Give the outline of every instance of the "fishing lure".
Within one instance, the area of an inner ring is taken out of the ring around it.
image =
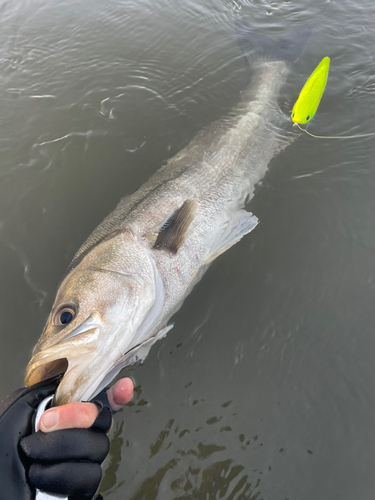
[[[297,124],[305,124],[312,120],[315,115],[326,86],[330,63],[330,57],[324,57],[304,85],[294,106],[291,115],[292,121]]]
[[[375,133],[360,134],[347,136],[320,136],[312,134],[300,126],[301,124],[305,124],[311,121],[315,115],[325,89],[328,77],[330,62],[330,57],[324,57],[307,80],[300,93],[291,113],[291,118],[295,126],[296,126],[310,136],[315,138],[330,139],[347,139],[367,137],[375,135]]]

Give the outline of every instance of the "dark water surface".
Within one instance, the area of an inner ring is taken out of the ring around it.
[[[262,221],[258,228],[214,263],[175,317],[175,328],[153,348],[145,363],[127,370],[138,385],[133,403],[115,418],[112,446],[101,488],[105,500],[234,499],[280,500],[373,499],[375,495],[375,304],[375,138],[340,141],[316,140],[302,135],[295,143],[272,160],[268,174],[248,207]],[[304,82],[323,56],[331,56],[331,71],[325,96],[309,131],[323,135],[375,132],[375,3],[371,1],[286,1],[204,0],[198,2],[94,0],[86,1],[17,0],[0,3],[0,340],[0,399],[23,384],[24,370],[47,317],[59,280],[77,248],[125,194],[132,193],[163,163],[185,145],[203,127],[228,112],[247,83],[247,68],[233,39],[233,22],[239,17],[269,36],[279,36],[292,27],[309,24],[315,29],[306,51],[293,69],[280,97],[281,108],[288,114]]]

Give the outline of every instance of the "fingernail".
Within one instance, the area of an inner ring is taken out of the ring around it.
[[[58,422],[58,411],[53,409],[45,412],[42,418],[44,427],[50,429],[56,426]]]

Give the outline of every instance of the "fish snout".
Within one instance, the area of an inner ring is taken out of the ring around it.
[[[102,327],[99,315],[92,314],[68,335],[54,340],[50,339],[43,339],[40,349],[36,348],[36,350],[26,369],[25,385],[30,386],[58,375],[64,375],[60,385],[71,371],[77,372],[77,366],[80,366],[82,371],[89,364],[96,352],[98,345],[99,337]],[[47,341],[49,345],[44,347]],[[69,374],[69,379],[73,376]]]

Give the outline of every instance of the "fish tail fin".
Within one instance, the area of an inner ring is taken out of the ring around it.
[[[237,20],[235,24],[236,30],[235,36],[240,46],[242,52],[250,64],[260,59],[271,61],[284,61],[290,67],[297,61],[302,54],[312,33],[311,27],[307,26],[300,26],[294,28],[277,40],[274,40],[254,31],[249,25],[241,21]]]

